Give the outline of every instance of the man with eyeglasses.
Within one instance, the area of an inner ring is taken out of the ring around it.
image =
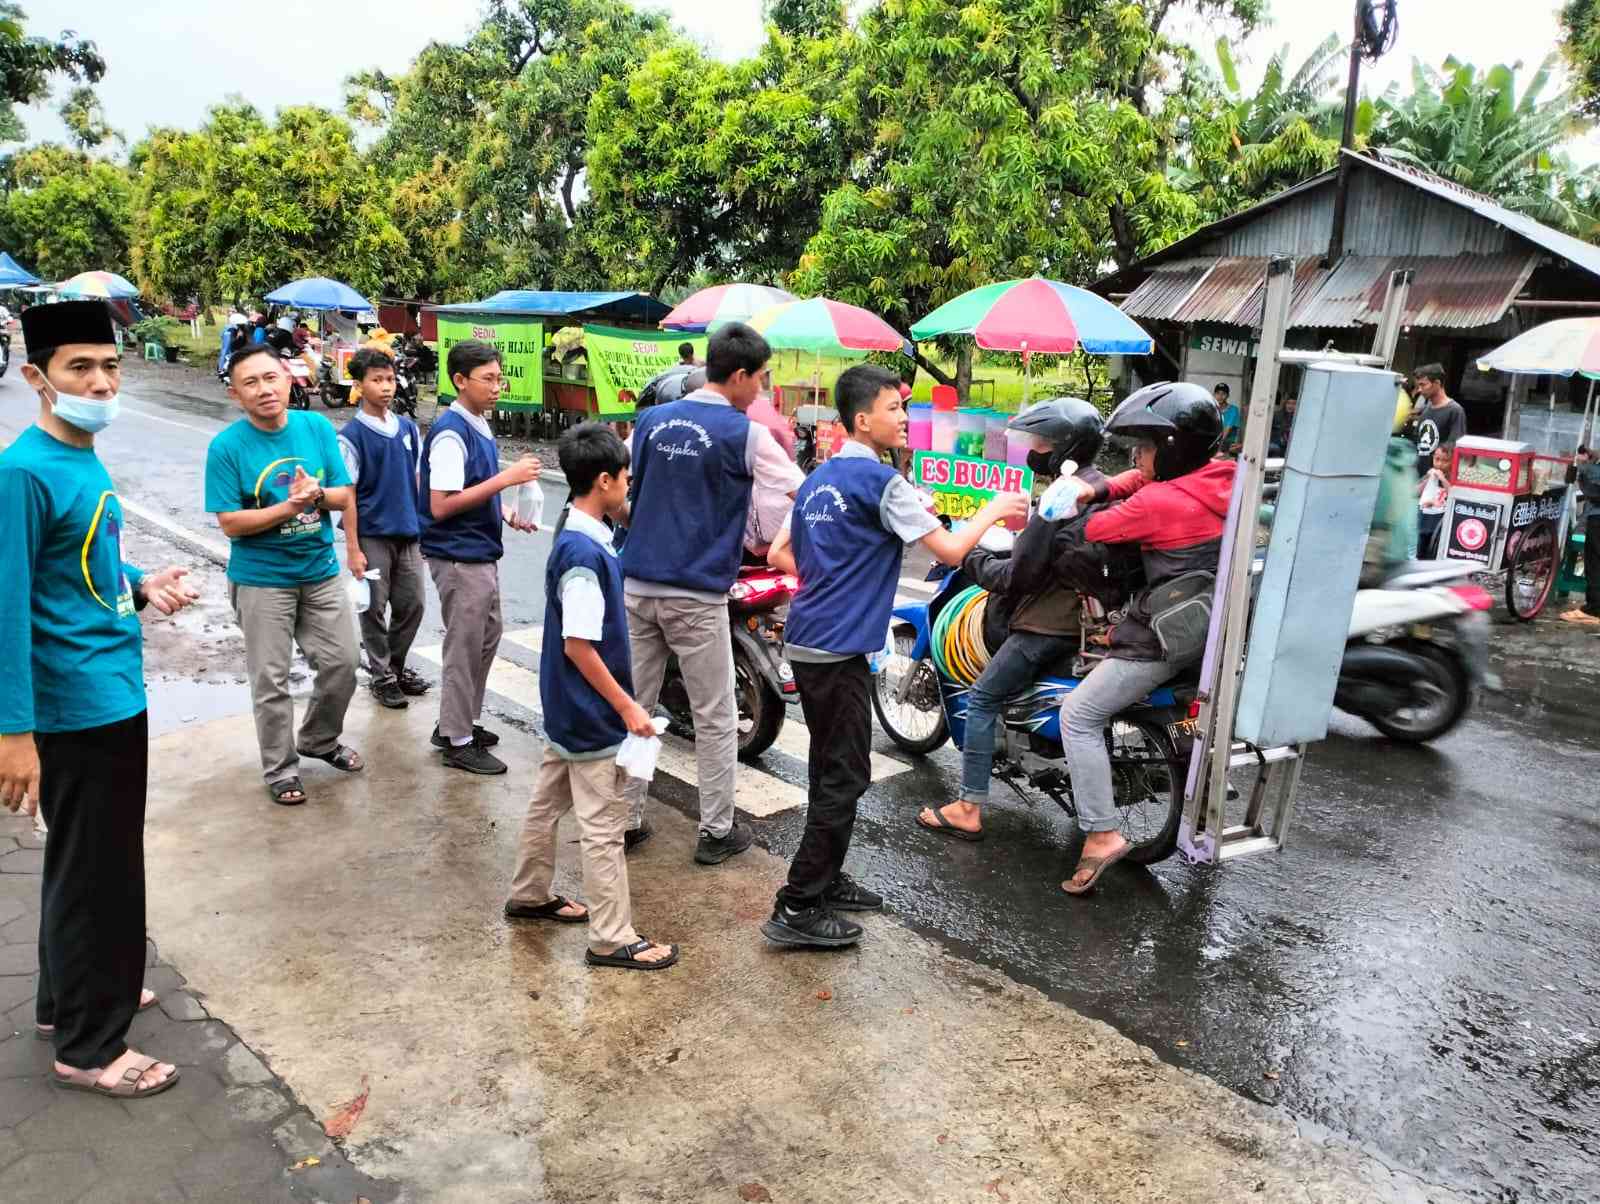
[[[439,594],[445,629],[439,721],[431,737],[447,766],[482,775],[504,774],[508,767],[488,750],[498,743],[498,736],[477,722],[481,715],[487,680],[502,634],[498,563],[503,553],[501,491],[538,480],[541,463],[528,455],[502,471],[488,415],[493,411],[504,382],[498,348],[480,340],[456,342],[448,353],[446,369],[458,395],[454,403],[434,420],[423,447],[419,501],[420,548]],[[518,530],[533,527],[512,519]]]

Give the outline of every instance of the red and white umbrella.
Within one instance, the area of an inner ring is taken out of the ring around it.
[[[659,322],[661,329],[700,332],[713,328],[713,323],[746,322],[756,314],[773,306],[797,300],[793,295],[780,288],[756,284],[734,283],[702,289],[684,300]]]

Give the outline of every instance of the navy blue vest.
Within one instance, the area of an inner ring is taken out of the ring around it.
[[[726,593],[737,577],[754,478],[747,464],[751,422],[731,405],[683,400],[647,409],[639,416],[632,443],[632,506],[628,536],[621,556],[625,577],[711,593]]]
[[[482,435],[457,411],[448,408],[435,419],[423,447],[418,508],[422,553],[429,557],[465,563],[485,563],[499,560],[503,554],[501,501],[498,493],[487,504],[439,521],[432,519],[429,454],[435,441],[444,430],[459,433],[467,450],[463,488],[469,488],[494,476],[500,471],[495,440]]]
[[[587,681],[564,652],[564,616],[559,583],[570,570],[593,574],[604,596],[605,612],[597,651],[607,668],[623,689],[632,695],[631,658],[621,566],[616,556],[585,533],[564,529],[556,539],[547,562],[545,583],[546,617],[540,660],[539,688],[547,740],[567,759],[597,759],[614,751],[628,733],[618,713]]]
[[[891,616],[904,550],[902,538],[882,526],[879,504],[895,470],[871,458],[836,456],[810,475],[798,491],[791,519],[791,537],[800,585],[785,626],[785,641],[790,645],[843,655],[872,654],[882,649]]]
[[[359,534],[389,538],[416,539],[419,533],[415,464],[421,437],[415,424],[408,418],[397,416],[399,431],[390,438],[356,417],[346,424],[339,434],[356,449],[359,459],[359,478],[356,485]]]

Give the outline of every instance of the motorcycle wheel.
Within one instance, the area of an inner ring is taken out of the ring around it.
[[[1135,864],[1151,864],[1168,858],[1175,849],[1182,813],[1186,770],[1166,726],[1141,719],[1115,719],[1108,727],[1106,735],[1111,758],[1113,801],[1118,811],[1120,831],[1131,846],[1124,859]]]
[[[785,704],[737,643],[734,648],[735,694],[738,713],[738,756],[741,761],[752,762],[770,748],[777,739],[785,720]]]
[[[1522,532],[1511,555],[1506,578],[1506,606],[1518,620],[1529,622],[1541,613],[1548,599],[1556,578],[1559,559],[1555,524],[1547,519],[1536,523]]]
[[[912,628],[900,627],[895,629],[894,652],[873,680],[872,705],[879,724],[897,747],[916,755],[927,755],[946,742],[949,733],[939,694],[937,677],[930,658],[913,662],[911,656],[915,639]],[[908,672],[915,675],[906,700],[902,703],[898,697],[901,684]]]
[[[1405,650],[1415,654],[1426,668],[1428,678],[1415,684],[1413,689],[1416,705],[1403,707],[1387,714],[1363,714],[1365,718],[1386,737],[1397,742],[1421,744],[1440,738],[1456,726],[1466,714],[1471,702],[1470,680],[1466,670],[1450,653],[1433,645],[1409,642],[1404,645]]]

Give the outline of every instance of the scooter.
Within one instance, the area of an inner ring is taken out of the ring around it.
[[[291,382],[289,409],[309,410],[315,386],[310,368],[298,354],[280,354],[288,370]]]
[[[1463,583],[1475,566],[1456,561],[1411,561],[1392,569],[1378,587],[1357,591],[1334,701],[1338,708],[1365,719],[1390,739],[1416,745],[1440,738],[1456,726],[1468,711],[1476,689],[1486,681],[1490,595],[1476,584]]]
[[[795,577],[764,566],[743,566],[728,595],[738,721],[738,753],[740,760],[753,761],[776,742],[786,717],[786,705],[799,700],[793,674],[783,653],[783,631],[788,605],[799,586]],[[694,717],[676,656],[669,659],[659,699],[669,718],[669,731],[685,739],[694,739]]]
[[[0,378],[3,378],[8,370],[11,356],[11,334],[7,331],[0,331]]]
[[[1125,858],[1140,865],[1159,862],[1175,851],[1187,769],[1177,742],[1188,739],[1200,710],[1196,697],[1197,676],[1190,674],[1155,689],[1139,704],[1114,717],[1105,731],[1121,832],[1132,847]],[[949,573],[932,601],[895,607],[891,627],[892,647],[875,677],[872,702],[879,723],[895,744],[911,754],[926,755],[949,739],[962,748],[971,689],[939,671],[931,654],[931,631],[942,608],[972,582],[961,571]],[[1061,740],[1059,709],[1064,699],[1083,680],[1079,654],[1047,667],[1038,680],[1008,701],[997,729],[993,774],[1031,805],[1036,791],[1054,800],[1071,818],[1077,816]]]

